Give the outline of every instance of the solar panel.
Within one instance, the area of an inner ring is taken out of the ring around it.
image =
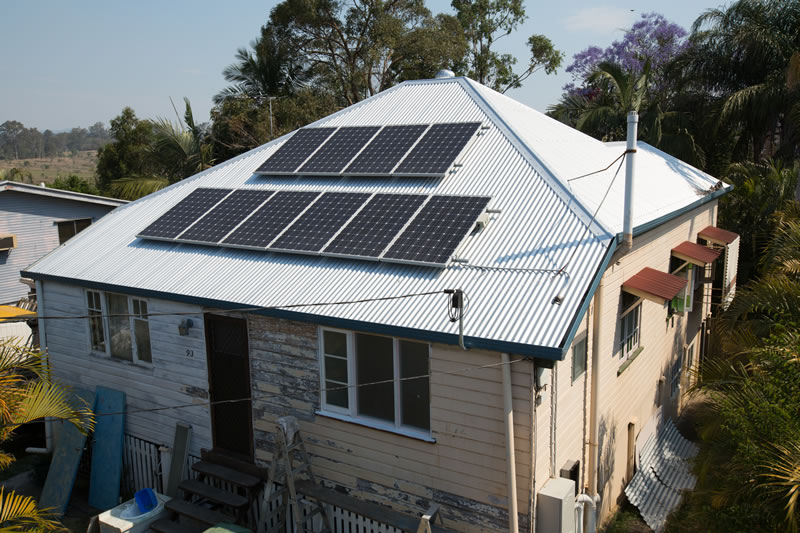
[[[299,169],[297,173],[317,173],[338,174],[347,164],[375,134],[381,128],[377,126],[371,127],[342,127]]]
[[[270,197],[274,191],[245,190],[235,190],[231,195],[227,197],[190,228],[179,235],[178,239],[196,242],[215,243],[219,241],[245,219],[260,205]]]
[[[294,222],[273,244],[270,248],[313,252],[319,251],[342,226],[364,203],[370,197],[370,193],[324,193],[317,201]]]
[[[401,174],[419,176],[442,176],[456,160],[470,139],[481,125],[478,121],[469,123],[456,123],[434,124],[394,171],[394,174]]]
[[[383,128],[368,145],[344,171],[348,174],[389,174],[424,131],[428,129],[426,125],[407,125],[405,126],[388,126]]]
[[[413,215],[428,196],[421,195],[382,194],[376,194],[369,202],[349,223],[324,250],[325,253],[367,257],[378,257]]]
[[[226,244],[266,248],[284,229],[294,219],[318,196],[320,192],[296,191],[279,191],[234,231],[223,240],[221,244]]]
[[[228,189],[220,189],[198,188],[188,195],[146,228],[138,234],[144,237],[173,239],[218,202],[232,191]]]
[[[433,196],[412,221],[385,254],[383,258],[430,264],[444,265],[467,234],[473,227],[490,200],[486,197]]]
[[[304,128],[299,130],[277,150],[257,169],[255,173],[293,173],[337,128]]]

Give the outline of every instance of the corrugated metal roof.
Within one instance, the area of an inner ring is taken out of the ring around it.
[[[649,267],[644,267],[643,269],[623,283],[623,289],[632,289],[644,292],[667,300],[671,300],[681,292],[687,284],[687,280],[680,277],[659,271]]]
[[[709,226],[699,232],[697,237],[725,244],[729,244],[736,240],[739,236],[739,234],[713,226]]]
[[[0,192],[8,190],[17,192],[54,197],[69,200],[111,206],[120,206],[128,203],[128,201],[119,199],[75,192],[71,191],[16,182],[4,180],[0,182]]]
[[[381,178],[264,177],[253,172],[290,134],[115,211],[30,268],[28,275],[69,279],[205,301],[210,300],[253,306],[266,306],[371,298],[451,288],[466,291],[465,337],[503,344],[503,350],[530,353],[529,347],[560,351],[614,234],[601,222],[586,231],[594,206],[574,192],[563,178],[583,169],[550,156],[552,144],[594,169],[607,165],[610,151],[605,145],[463,77],[407,82],[316,122],[311,126],[346,126],[478,121],[489,127],[461,157],[456,171],[443,179]],[[443,269],[313,256],[279,254],[143,241],[134,235],[197,187],[480,195],[492,196],[489,208],[497,210],[484,230],[467,238],[455,255],[470,264],[454,263]],[[423,338],[453,338],[459,327],[447,318],[444,295],[349,305],[299,308],[292,312],[314,315],[320,323],[381,326]],[[668,171],[652,178],[677,185],[688,181],[678,168],[665,165]],[[661,197],[674,211],[698,199],[694,192],[691,198],[677,195]],[[663,209],[648,213],[643,210],[637,220],[648,222],[663,214]],[[621,205],[622,188],[615,186],[608,201]]]
[[[673,255],[679,256],[694,263],[699,263],[704,265],[712,262],[719,257],[721,251],[712,249],[708,247],[689,241],[685,241],[672,249]]]
[[[640,454],[640,466],[625,489],[625,493],[631,503],[637,507],[646,523],[657,533],[663,531],[668,515],[679,505],[683,490],[690,490],[694,488],[696,479],[689,469],[688,460],[697,454],[697,447],[681,435],[672,421],[668,419],[665,424],[647,440]]]

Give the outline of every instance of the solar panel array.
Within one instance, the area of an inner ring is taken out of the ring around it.
[[[194,191],[140,233],[139,237],[171,242],[200,244],[271,251],[347,257],[444,267],[489,204],[489,197],[388,194],[304,191],[278,191],[211,189],[200,188]]]
[[[303,128],[297,131],[256,170],[256,174],[275,175],[343,175],[443,177],[458,158],[481,126],[479,122],[460,123],[424,124],[396,126],[363,126],[331,128]]]

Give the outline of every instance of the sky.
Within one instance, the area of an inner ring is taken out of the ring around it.
[[[227,85],[221,73],[234,59],[235,51],[257,37],[276,1],[146,0],[128,1],[86,0],[67,2],[56,0],[3,0],[0,7],[3,30],[0,37],[0,123],[14,119],[29,127],[58,131],[103,121],[106,125],[126,106],[132,107],[139,118],[176,118],[169,97],[181,111],[183,97],[189,97],[198,123],[208,121],[213,96]],[[497,41],[498,51],[514,54],[523,66],[527,60],[526,39],[533,34],[545,34],[566,57],[557,75],[546,76],[542,71],[530,77],[522,87],[506,94],[542,112],[559,98],[562,86],[572,80],[564,70],[574,54],[593,44],[604,48],[620,37],[641,14],[656,11],[688,29],[704,10],[720,6],[721,1],[695,0],[604,2],[582,0],[525,2],[528,19],[515,33]],[[451,12],[449,1],[426,0],[431,12]]]

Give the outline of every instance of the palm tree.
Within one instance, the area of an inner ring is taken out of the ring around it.
[[[75,408],[70,403],[67,389],[52,381],[43,354],[31,350],[11,340],[0,340],[0,442],[7,441],[18,427],[29,422],[49,417],[69,421],[84,433],[93,428],[93,415],[88,407]],[[38,508],[32,498],[0,488],[0,533],[13,533],[34,529],[42,531],[62,529],[61,525],[45,510]],[[14,461],[14,456],[0,450],[0,468],[5,468]]]
[[[129,176],[112,181],[112,190],[117,197],[132,200],[144,196],[213,166],[212,145],[206,141],[206,133],[194,121],[191,106],[188,98],[184,98],[186,108],[183,123],[176,124],[166,119],[160,118],[153,122],[154,140],[148,155],[158,173],[147,176]]]

